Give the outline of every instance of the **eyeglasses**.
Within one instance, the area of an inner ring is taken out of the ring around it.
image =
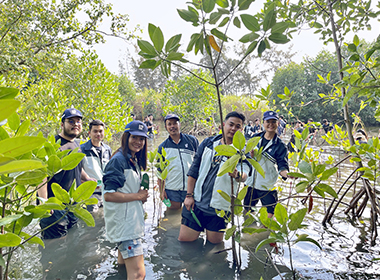
[[[73,126],[77,124],[80,125],[82,125],[82,120],[80,119],[76,121],[71,119],[68,119],[67,122],[68,123]]]

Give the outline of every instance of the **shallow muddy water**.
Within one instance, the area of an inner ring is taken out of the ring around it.
[[[162,219],[158,227],[159,205],[157,199],[155,206],[153,191],[151,186],[149,201],[143,205],[147,215],[145,226],[144,253],[146,272],[146,279],[206,279],[261,279],[282,279],[267,259],[264,248],[254,254],[256,245],[263,239],[267,237],[267,233],[243,235],[241,242],[242,246],[242,271],[237,276],[232,261],[232,253],[227,249],[231,247],[231,242],[227,241],[215,246],[204,241],[204,236],[191,243],[181,243],[177,241],[181,218],[180,211],[168,211],[162,206]],[[329,226],[325,229],[321,224],[324,211],[330,203],[315,199],[313,211],[307,217],[306,223],[309,227],[297,233],[307,233],[321,244],[323,250],[310,243],[298,243],[292,247],[293,264],[297,272],[297,279],[380,279],[380,262],[373,259],[380,258],[380,246],[371,247],[367,238],[369,223],[364,217],[361,221],[350,221],[341,208]],[[81,279],[111,280],[126,279],[125,266],[117,266],[115,245],[108,242],[105,238],[105,233],[102,208],[97,213],[93,213],[97,226],[90,228],[80,221],[64,238],[45,241],[45,250],[36,245],[27,246],[24,250],[19,250],[13,264],[12,279],[46,279],[50,280]],[[291,279],[289,249],[279,243],[279,254],[273,254],[277,267],[284,279]],[[281,182],[282,191],[278,198],[286,197],[289,193],[289,183]],[[345,178],[353,167],[348,163],[340,170],[341,178]],[[336,189],[341,179],[336,177],[329,183]],[[288,206],[295,209],[301,205],[294,200]],[[363,217],[369,216],[369,210],[365,211]],[[155,140],[155,144],[160,143],[164,138]]]

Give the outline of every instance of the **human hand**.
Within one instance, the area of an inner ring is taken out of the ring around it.
[[[148,191],[149,190],[141,189],[138,192],[139,196],[139,200],[140,200],[144,203],[146,202],[149,196]]]
[[[189,196],[190,197],[186,197],[184,201],[184,205],[188,211],[193,210],[194,208],[194,204],[195,202],[193,197]]]

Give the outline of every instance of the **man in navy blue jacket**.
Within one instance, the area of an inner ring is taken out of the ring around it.
[[[162,149],[165,149],[167,159],[172,158],[168,168],[169,171],[165,183],[158,179],[158,183],[161,188],[162,199],[167,198],[171,201],[171,205],[168,209],[180,209],[187,193],[187,173],[192,163],[199,144],[197,139],[191,135],[180,133],[180,120],[178,116],[174,114],[168,114],[165,118],[165,127],[169,134],[168,138],[164,142],[159,145],[158,152],[162,155]]]

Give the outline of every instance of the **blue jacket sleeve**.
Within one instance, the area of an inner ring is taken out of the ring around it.
[[[279,153],[276,159],[277,161],[278,170],[279,172],[283,170],[288,170],[289,172],[288,157],[288,151],[284,143],[281,143],[281,148],[279,149]]]
[[[109,162],[106,166],[105,171],[103,178],[104,190],[115,190],[115,191],[123,186],[125,182],[124,168],[125,162],[123,165],[123,158],[117,157],[114,156]]]

